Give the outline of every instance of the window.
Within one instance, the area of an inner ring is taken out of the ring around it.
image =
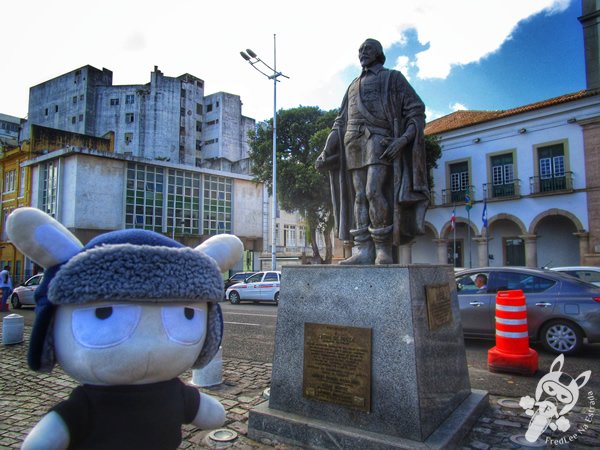
[[[165,205],[166,199],[164,194],[165,180],[165,169],[160,167],[149,166],[141,164],[129,163],[127,167],[126,186],[125,217],[125,224],[126,228],[140,228],[158,232],[163,232],[163,226]]]
[[[196,114],[201,115],[203,114],[203,105],[199,103],[197,103],[196,106]]]
[[[299,238],[298,242],[298,246],[301,247],[305,247],[306,245],[306,237],[305,235],[306,231],[304,226],[299,226],[298,229]]]
[[[57,105],[55,105],[55,112],[56,114],[59,110],[59,106]]]
[[[73,104],[76,104],[77,102],[77,96],[73,96],[72,100]]]
[[[274,281],[276,282],[280,280],[279,279],[278,274],[275,272],[267,272],[265,275],[263,282]]]
[[[127,104],[134,104],[135,96],[133,95],[126,95],[125,102]]]
[[[223,233],[231,233],[232,219],[231,213],[232,209],[232,180],[228,178],[210,175],[206,175],[204,180],[203,199],[203,234],[213,235]]]
[[[44,115],[47,116],[48,116],[49,110],[50,109],[46,108],[45,109]]]
[[[79,122],[83,121],[83,116],[84,118],[83,114],[80,114],[78,118]]]
[[[208,145],[213,144],[218,142],[218,138],[214,138],[216,139],[211,139],[204,142],[205,145]]]
[[[515,195],[514,170],[513,159],[512,152],[507,154],[493,156],[490,158],[492,174],[492,197],[510,196]]]
[[[293,225],[284,225],[284,234],[283,238],[284,240],[284,244],[282,244],[286,247],[296,247],[296,227]]]
[[[133,133],[125,133],[124,138],[125,144],[128,145],[132,142],[133,138]]]
[[[561,143],[552,145],[540,147],[538,149],[539,179],[539,192],[545,192],[567,189],[567,183],[565,165],[564,145]]]
[[[202,122],[198,121],[196,121],[196,131],[198,132],[202,132]]]
[[[213,106],[214,105],[210,104],[206,106],[206,110],[207,112],[211,112],[213,110]]]
[[[76,124],[77,121],[77,117],[76,116],[72,116],[71,121],[72,124]]]
[[[217,119],[207,122],[207,126],[215,125],[219,123],[219,119]]]
[[[56,219],[57,205],[58,179],[58,162],[52,161],[41,166],[41,187],[40,191],[41,201],[40,209]]]
[[[10,170],[5,172],[4,192],[12,192],[16,190],[16,170]]]
[[[128,123],[133,123],[134,121],[134,113],[126,113],[125,116],[125,122]]]
[[[19,183],[19,197],[23,197],[25,193],[26,170],[23,166],[22,167],[20,172]]]
[[[84,94],[81,94],[79,98],[80,101],[83,101],[84,99]]]
[[[489,292],[497,292],[501,290],[523,290],[524,294],[531,293],[536,293],[543,292],[555,285],[555,281],[550,279],[544,278],[539,276],[514,272],[493,272],[491,276]]]
[[[183,117],[185,116],[185,108],[181,107],[180,110],[180,116]]]
[[[469,176],[468,161],[452,164],[449,166],[450,170],[450,180],[451,202],[465,202],[465,193],[469,186]]]
[[[186,91],[183,87],[181,90],[181,98],[185,98],[186,96]]]
[[[117,98],[112,98],[114,99],[110,99],[110,106],[115,106],[119,105],[119,99]]]
[[[200,140],[196,140],[196,146],[195,146],[197,151],[201,151],[202,149],[202,141]]]

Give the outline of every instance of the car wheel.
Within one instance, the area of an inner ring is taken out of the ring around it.
[[[573,354],[579,351],[583,343],[583,335],[579,328],[571,322],[565,321],[554,321],[545,325],[542,330],[541,337],[543,346],[549,351],[553,353]]]
[[[19,298],[17,294],[13,294],[11,298],[11,303],[14,309],[21,309],[22,307],[22,305]]]
[[[238,292],[236,291],[232,291],[229,296],[229,300],[231,304],[239,304],[240,302],[240,296]]]
[[[277,294],[276,292],[274,298],[274,302],[277,306],[278,305],[279,293],[278,291]]]

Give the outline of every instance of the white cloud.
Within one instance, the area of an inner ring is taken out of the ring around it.
[[[0,112],[24,116],[27,111],[29,87],[87,64],[112,70],[114,84],[148,84],[153,66],[157,65],[167,77],[190,73],[203,79],[207,94],[223,90],[242,97],[244,114],[260,120],[273,116],[273,83],[252,69],[239,55],[239,51],[250,47],[269,63],[273,62],[273,34],[277,32],[277,68],[290,77],[277,84],[278,109],[304,105],[314,105],[326,109],[338,107],[348,84],[347,73],[358,73],[357,49],[366,37],[377,38],[387,48],[406,39],[405,30],[415,29],[420,42],[429,48],[418,54],[415,63],[420,78],[446,77],[453,66],[477,61],[498,49],[520,21],[540,11],[562,11],[569,5],[568,0],[405,0],[401,1],[373,0],[359,10],[344,1],[304,0],[301,5],[283,7],[279,0],[257,0],[249,5],[246,1],[200,2],[193,0],[175,0],[167,4],[158,0],[105,0],[100,8],[82,9],[78,0],[23,0],[3,3],[3,16],[9,18],[28,17],[27,33],[23,33],[22,20],[4,21],[4,35],[18,38],[4,49],[3,61],[10,62],[10,70],[4,70],[0,84]],[[48,23],[63,24],[63,30],[48,29]],[[400,64],[408,68],[408,60],[401,59]]]
[[[463,110],[467,110],[468,108],[462,104],[457,102],[451,105],[450,106],[450,110],[454,112],[456,111]]]
[[[410,60],[409,57],[405,56],[399,56],[396,61],[396,63],[394,67],[393,68],[403,73],[403,74],[410,82],[409,69],[412,65],[413,65]]]

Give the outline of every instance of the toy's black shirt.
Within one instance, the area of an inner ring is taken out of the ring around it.
[[[186,385],[177,378],[169,381],[142,385],[106,386],[83,385],[74,389],[69,398],[51,409],[58,413],[67,425],[71,439],[69,449],[144,449],[176,449],[181,442],[181,425],[192,422],[198,412],[200,401],[200,395],[197,389]]]

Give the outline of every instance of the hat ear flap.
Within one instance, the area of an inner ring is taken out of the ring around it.
[[[47,214],[36,208],[24,207],[14,210],[9,216],[6,223],[6,229],[9,239],[19,250],[45,269],[61,264],[67,261],[73,256],[79,253],[83,247],[81,243],[70,231],[57,221]]]
[[[219,234],[210,238],[195,248],[195,250],[199,251],[209,256],[215,260],[221,272],[227,271],[240,261],[242,257],[244,248],[243,244],[239,238],[233,235],[227,234]]]
[[[208,302],[208,314],[206,338],[201,352],[192,368],[197,369],[204,367],[212,360],[217,353],[221,344],[223,332],[223,321],[222,312],[219,303]]]

